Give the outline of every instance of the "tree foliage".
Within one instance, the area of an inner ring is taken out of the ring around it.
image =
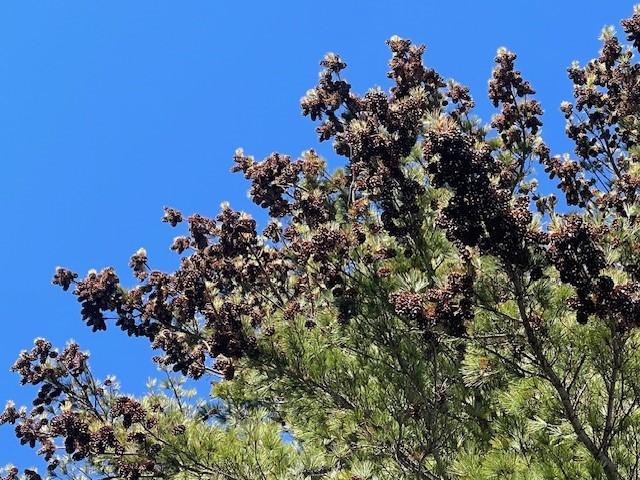
[[[575,101],[561,105],[576,155],[552,156],[540,133],[542,109],[530,84],[515,67],[516,54],[501,48],[489,84],[489,97],[498,112],[487,127],[472,116],[474,103],[467,89],[423,65],[424,47],[394,36],[389,41],[391,91],[372,89],[360,97],[342,76],[347,64],[335,53],[325,56],[318,84],[301,101],[302,113],[318,123],[319,140],[330,141],[343,166],[332,171],[313,149],[296,159],[275,152],[260,162],[238,149],[232,167],[249,181],[251,198],[269,212],[270,222],[261,230],[250,216],[225,205],[214,219],[166,208],[163,220],[175,228],[186,220],[186,230],[170,246],[182,257],[179,269],[169,274],[152,269],[142,248],[129,261],[140,284],[126,288],[111,267],[80,278],[68,269],[58,268],[53,282],[76,295],[84,322],[95,331],[115,327],[131,336],[145,337],[160,354],[154,359],[167,376],[141,399],[122,395],[113,379],[96,379],[89,368],[88,355],[72,342],[61,352],[41,338],[13,364],[23,383],[38,386],[31,409],[7,405],[0,422],[12,424],[21,443],[34,447],[49,464],[48,475],[74,478],[269,479],[639,479],[640,473],[640,68],[633,53],[640,48],[640,8],[621,24],[629,44],[621,43],[611,27],[603,31],[600,55],[583,66],[569,67]],[[536,167],[556,181],[562,209],[553,193],[545,195],[533,176]],[[211,396],[198,400],[184,385],[185,378],[212,382]],[[4,480],[19,479],[18,468],[9,468]],[[46,475],[26,469],[24,477],[34,480]]]

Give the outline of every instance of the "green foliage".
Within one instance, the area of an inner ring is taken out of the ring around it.
[[[106,329],[111,317],[126,334],[147,338],[161,354],[155,359],[167,378],[149,382],[149,393],[139,400],[121,394],[112,380],[94,379],[85,353],[72,343],[60,354],[43,338],[21,354],[13,368],[25,383],[40,388],[31,411],[8,404],[0,422],[14,424],[21,443],[36,447],[50,465],[49,475],[82,478],[254,480],[339,480],[640,479],[640,249],[639,64],[610,28],[603,31],[601,55],[583,68],[576,64],[568,69],[577,102],[562,104],[577,159],[551,156],[540,134],[542,110],[530,85],[515,68],[515,54],[500,49],[488,92],[499,112],[487,128],[471,115],[473,102],[466,87],[444,79],[421,63],[424,48],[397,37],[390,38],[392,91],[373,90],[357,97],[340,73],[347,65],[335,54],[325,56],[319,84],[302,99],[303,113],[318,121],[320,140],[333,139],[336,154],[345,158],[345,166],[328,173],[327,162],[310,149],[297,160],[275,153],[260,162],[237,150],[234,169],[250,180],[252,200],[269,210],[270,222],[260,234],[250,216],[224,206],[216,218],[188,217],[188,235],[177,237],[172,247],[183,257],[179,270],[170,274],[150,270],[145,250],[138,250],[129,263],[141,285],[127,290],[111,268],[80,279],[71,271],[59,268],[53,281],[79,298],[84,321],[95,330]],[[542,196],[533,173],[537,163],[554,179],[573,212],[557,212],[555,196]],[[622,24],[636,50],[640,39],[640,10]],[[212,387],[204,400],[185,387],[186,377]],[[174,226],[183,221],[181,212],[166,208],[164,220]],[[18,469],[9,469],[3,480],[17,480]],[[41,475],[26,469],[27,480],[38,480]]]

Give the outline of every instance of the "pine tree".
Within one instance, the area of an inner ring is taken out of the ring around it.
[[[129,262],[140,284],[127,289],[111,267],[82,278],[68,269],[58,268],[52,281],[77,296],[84,322],[96,332],[112,324],[132,336],[148,338],[167,377],[141,399],[120,394],[113,380],[93,377],[86,354],[73,342],[60,352],[44,339],[36,339],[33,349],[22,352],[13,367],[23,382],[39,389],[30,409],[7,405],[0,422],[14,425],[19,441],[35,449],[49,463],[48,475],[84,478],[431,480],[478,479],[640,479],[640,65],[632,52],[640,50],[640,8],[621,24],[630,44],[622,44],[612,29],[604,29],[600,54],[583,67],[575,63],[567,70],[574,85],[574,103],[562,103],[567,135],[575,142],[575,155],[552,156],[540,133],[542,109],[529,82],[516,70],[514,52],[498,50],[488,94],[498,112],[486,127],[472,115],[474,103],[467,88],[444,78],[423,64],[424,47],[394,36],[389,40],[391,89],[355,94],[342,74],[347,65],[335,53],[324,57],[319,82],[301,101],[302,113],[318,123],[319,140],[330,141],[344,165],[332,172],[313,149],[296,159],[276,152],[259,162],[238,149],[232,167],[249,181],[252,200],[270,213],[265,229],[248,215],[225,206],[214,219],[166,208],[163,220],[174,227],[186,221],[187,232],[171,244],[182,262],[173,274],[152,270],[145,250],[136,251]],[[564,207],[558,207],[555,194],[542,195],[532,172],[538,164],[556,183]],[[184,383],[186,378],[212,383],[211,396],[198,401]],[[37,480],[46,475],[25,469],[23,478]],[[10,467],[3,479],[19,479],[19,469]]]

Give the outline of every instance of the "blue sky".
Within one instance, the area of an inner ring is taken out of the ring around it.
[[[518,53],[520,68],[536,89],[546,112],[543,134],[555,152],[571,150],[563,134],[564,120],[557,106],[572,93],[564,70],[574,58],[585,62],[597,53],[601,28],[631,14],[633,3],[625,1],[377,1],[269,2],[167,1],[7,1],[0,4],[0,209],[4,218],[0,224],[0,404],[11,397],[19,403],[28,402],[33,392],[18,386],[17,377],[7,371],[20,349],[29,347],[36,336],[44,336],[61,346],[72,337],[91,353],[97,375],[116,374],[127,392],[142,393],[146,378],[155,374],[148,345],[114,330],[93,335],[81,322],[74,297],[49,284],[56,265],[65,265],[83,274],[90,268],[114,265],[129,283],[127,258],[141,246],[146,247],[153,265],[166,270],[176,265],[176,256],[167,248],[177,233],[159,221],[165,204],[190,212],[214,215],[222,201],[228,200],[233,207],[256,212],[246,197],[247,186],[240,176],[229,174],[232,153],[239,146],[259,158],[275,150],[295,155],[317,144],[312,123],[300,115],[298,100],[316,82],[319,59],[329,50],[341,54],[349,65],[346,75],[360,94],[376,84],[386,88],[387,37],[396,34],[428,45],[425,63],[469,86],[478,105],[477,112],[487,122],[493,112],[485,95],[496,49],[504,45]],[[9,427],[0,428],[0,465],[12,462],[24,467],[35,463],[33,452],[17,444]],[[329,144],[318,150],[330,154]]]

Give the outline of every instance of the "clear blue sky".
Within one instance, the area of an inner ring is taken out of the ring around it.
[[[154,265],[169,269],[177,263],[168,246],[176,232],[159,221],[165,204],[185,211],[215,214],[221,201],[228,199],[233,207],[252,211],[241,176],[229,174],[232,153],[238,145],[259,158],[275,150],[295,155],[316,144],[313,124],[299,114],[298,99],[317,81],[318,62],[328,50],[341,54],[349,65],[346,75],[359,93],[374,85],[386,86],[387,38],[394,33],[428,45],[426,63],[472,88],[479,112],[487,122],[493,112],[485,96],[496,48],[504,45],[519,54],[519,66],[536,89],[546,112],[544,134],[555,152],[571,149],[563,135],[564,121],[557,108],[571,93],[565,70],[573,59],[585,61],[597,53],[600,28],[631,14],[633,2],[623,1],[345,1],[222,2],[218,1],[11,1],[0,2],[0,207],[3,219],[0,224],[0,404],[11,397],[22,404],[34,393],[18,386],[17,377],[7,371],[20,349],[29,347],[36,336],[45,336],[61,346],[72,337],[90,351],[97,374],[116,373],[127,392],[140,393],[148,376],[156,374],[147,345],[115,330],[94,335],[80,322],[79,307],[72,296],[49,284],[55,265],[65,265],[83,274],[90,268],[114,265],[131,284],[126,266],[129,255],[144,245]],[[34,464],[34,453],[15,442],[10,428],[0,429],[0,466],[12,461],[23,467]]]

